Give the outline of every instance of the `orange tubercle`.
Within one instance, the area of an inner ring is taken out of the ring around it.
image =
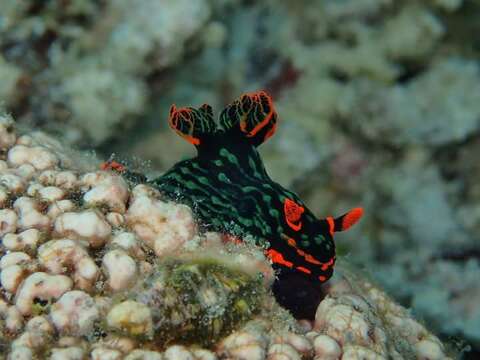
[[[306,254],[304,257],[307,262],[317,265],[322,265],[322,263],[316,259],[311,255],[310,254]]]
[[[292,238],[288,238],[287,242],[289,246],[291,246],[296,248],[297,246],[296,241]]]

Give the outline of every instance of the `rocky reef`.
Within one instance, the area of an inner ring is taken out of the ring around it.
[[[336,275],[325,289],[325,296],[318,306],[314,319],[296,319],[278,305],[270,289],[275,276],[262,250],[248,243],[230,241],[226,235],[200,232],[189,208],[166,200],[154,189],[145,185],[133,185],[116,173],[97,170],[99,165],[95,158],[70,151],[52,138],[38,132],[25,132],[19,135],[12,119],[4,114],[0,119],[0,234],[1,238],[0,281],[0,358],[11,359],[192,359],[430,359],[448,359],[449,350],[430,332],[370,281],[354,272],[348,264],[340,262]]]
[[[480,230],[479,145],[480,92],[478,0],[329,0],[313,2],[304,0],[261,0],[137,1],[27,1],[3,0],[0,17],[0,101],[18,122],[60,134],[64,143],[93,147],[107,158],[114,152],[123,159],[139,157],[151,161],[146,172],[161,172],[192,149],[165,129],[165,116],[171,103],[197,105],[206,102],[218,109],[245,91],[263,89],[273,94],[281,118],[277,136],[261,150],[271,176],[298,193],[319,216],[342,211],[361,202],[368,215],[357,232],[341,236],[337,248],[395,298],[445,338],[457,337],[480,352],[480,250],[477,237]],[[110,186],[106,183],[88,196],[73,186],[67,201],[57,201],[59,213],[97,199]],[[154,252],[173,246],[135,228]],[[29,230],[20,237],[7,236],[6,242],[35,242],[37,231]],[[92,161],[81,160],[86,169],[94,172],[84,184],[96,184],[98,175]],[[126,202],[116,201],[114,214],[101,213],[112,220],[127,209]],[[30,200],[20,200],[17,209],[33,206]],[[99,212],[86,212],[81,219],[95,219]],[[101,236],[92,241],[102,250],[105,244]],[[75,181],[67,172],[61,183]],[[126,279],[120,278],[110,284],[117,287]],[[134,188],[123,195],[132,200]],[[167,238],[179,233],[170,229]],[[86,282],[78,275],[77,283]]]

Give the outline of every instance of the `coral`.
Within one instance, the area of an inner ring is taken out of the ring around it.
[[[9,190],[3,211],[22,219],[27,207],[35,219],[50,213],[48,227],[37,221],[22,221],[22,227],[11,226],[8,220],[2,221],[3,238],[9,240],[1,244],[0,345],[9,359],[81,359],[87,356],[93,359],[215,359],[224,357],[235,359],[298,359],[302,358],[329,359],[358,357],[448,359],[444,345],[432,334],[385,294],[341,262],[333,281],[325,289],[326,296],[319,304],[314,320],[296,320],[276,303],[269,289],[273,280],[271,266],[260,250],[248,242],[237,244],[225,235],[199,232],[188,207],[163,200],[157,191],[144,184],[130,189],[128,181],[111,172],[99,171],[93,175],[90,170],[81,167],[83,155],[72,153],[68,156],[56,142],[39,133],[18,136],[12,123],[7,133],[0,124],[0,136],[9,137],[0,141],[10,143],[2,154],[6,165],[2,172],[16,173],[25,164],[8,161],[10,152],[27,139],[33,157],[28,162],[35,163],[35,150],[43,158],[62,158],[62,162],[48,162],[49,166],[17,175],[25,187],[14,192]],[[131,207],[139,208],[138,201],[155,210],[106,227],[107,214],[112,214],[111,207],[128,215]],[[49,213],[51,204],[70,200],[73,208],[66,212]],[[158,241],[175,238],[185,236],[179,246],[166,246],[157,255]],[[44,203],[36,199],[41,192],[63,195],[47,197]],[[89,202],[91,189],[96,189],[98,201]],[[30,196],[27,190],[33,183],[37,191]],[[28,205],[14,206],[18,199]],[[78,181],[87,178],[92,181]]]
[[[177,249],[188,241],[192,239],[196,231],[196,227],[191,210],[186,206],[180,206],[172,207],[159,199],[160,193],[156,190],[150,187],[143,185],[138,185],[133,189],[131,194],[130,205],[126,214],[126,221],[139,237],[149,245],[155,252],[157,256],[161,256]]]
[[[51,322],[57,330],[59,334],[64,334],[72,336],[77,336],[88,335],[93,329],[94,323],[99,317],[99,311],[93,298],[83,291],[74,290],[64,293],[52,307],[49,315]]]
[[[39,247],[37,255],[39,263],[51,273],[56,274],[61,274],[68,271],[73,275],[73,279],[76,287],[83,290],[90,290],[92,289],[99,274],[99,270],[95,263],[84,246],[80,243],[76,241],[68,239],[49,240]]]
[[[16,86],[20,79],[21,71],[18,67],[13,64],[7,63],[4,58],[0,54],[0,77],[2,80],[0,87],[0,98],[3,101],[14,102],[15,98],[14,98]]]
[[[341,116],[350,119],[349,126],[373,141],[397,145],[413,144],[438,145],[464,140],[467,136],[479,130],[477,118],[480,111],[480,95],[478,88],[477,81],[480,77],[480,71],[474,62],[456,58],[449,58],[432,65],[430,71],[403,86],[389,87],[374,85],[368,80],[361,80],[354,82],[340,102],[339,111]]]
[[[198,1],[193,4],[189,1],[107,1],[103,3],[89,1],[73,1],[65,4],[55,3],[36,4],[28,1],[21,5],[9,0],[0,17],[0,28],[2,51],[0,55],[0,73],[4,74],[0,91],[0,96],[13,108],[28,106],[48,117],[66,130],[66,137],[72,141],[83,141],[87,138],[98,144],[111,137],[118,125],[122,125],[143,112],[149,96],[146,75],[160,71],[175,63],[182,55],[185,42],[194,34],[200,30],[210,15],[210,8],[207,1]],[[14,85],[19,82],[20,77],[23,83],[16,92]],[[26,111],[24,118],[28,119],[32,115]],[[67,126],[60,125],[68,118]]]

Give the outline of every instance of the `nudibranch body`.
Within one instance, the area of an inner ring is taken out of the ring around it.
[[[197,157],[179,162],[159,178],[147,182],[142,175],[131,173],[122,165],[113,161],[106,164],[105,167],[121,172],[136,182],[145,181],[171,200],[190,205],[204,230],[217,231],[243,238],[249,235],[255,239],[256,244],[265,248],[265,253],[275,268],[283,272],[293,272],[302,274],[315,281],[325,282],[332,276],[335,260],[334,232],[346,230],[359,220],[363,212],[362,208],[355,208],[337,218],[317,219],[296,194],[284,188],[269,177],[256,148],[274,134],[277,123],[277,115],[269,95],[261,91],[245,94],[225,108],[220,115],[219,124],[214,121],[212,108],[206,104],[197,109],[188,107],[178,109],[173,104],[169,116],[169,124],[178,134],[196,147]]]
[[[179,162],[163,175],[149,182],[170,199],[189,205],[206,229],[218,231],[241,237],[252,235],[258,244],[265,247],[265,253],[277,268],[284,271],[296,271],[323,283],[332,276],[335,260],[334,232],[346,230],[362,216],[362,208],[356,208],[337,218],[317,219],[296,194],[284,188],[269,177],[256,148],[275,133],[277,116],[270,97],[264,91],[243,95],[223,110],[218,124],[214,121],[212,108],[205,104],[197,109],[189,107],[177,109],[173,104],[169,116],[169,124],[177,133],[195,146],[198,154],[195,158]]]

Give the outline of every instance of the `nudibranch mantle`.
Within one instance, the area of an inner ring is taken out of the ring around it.
[[[325,282],[332,276],[335,259],[334,232],[345,230],[358,221],[363,212],[361,208],[356,208],[337,218],[317,219],[296,194],[284,188],[269,177],[256,148],[274,134],[277,124],[277,115],[270,96],[263,91],[245,94],[229,105],[221,112],[218,125],[214,120],[212,108],[206,104],[197,109],[191,107],[179,108],[172,104],[169,116],[169,124],[174,131],[197,148],[196,157],[178,163],[160,177],[148,182],[168,198],[189,205],[205,229],[227,233],[241,238],[249,235],[253,237],[257,244],[264,247],[266,256],[272,261],[274,267],[279,270],[299,272],[316,281]]]

